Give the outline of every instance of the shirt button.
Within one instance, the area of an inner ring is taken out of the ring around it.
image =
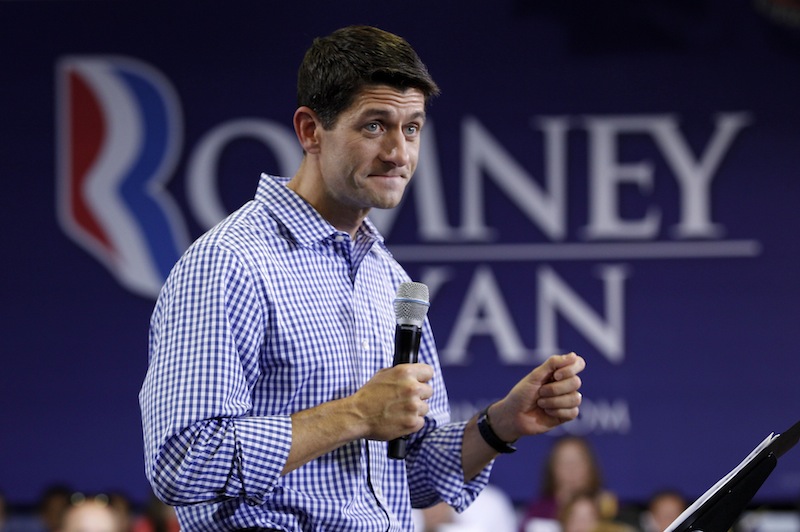
[[[340,243],[344,241],[344,239],[343,235],[337,234],[334,238],[335,242]]]
[[[369,341],[367,340],[363,340],[362,343],[362,348],[364,351],[368,350],[369,345]]]

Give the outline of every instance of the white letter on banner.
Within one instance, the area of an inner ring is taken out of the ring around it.
[[[634,164],[620,164],[617,160],[617,138],[623,133],[639,133],[652,131],[652,122],[659,120],[659,117],[587,117],[590,156],[589,161],[589,224],[586,228],[586,236],[593,239],[610,238],[637,239],[653,238],[657,234],[660,222],[660,212],[656,209],[651,208],[643,219],[636,221],[625,221],[620,216],[618,202],[618,188],[621,183],[634,183],[645,192],[649,192],[653,185],[653,171],[652,164],[645,162]]]
[[[597,399],[591,400],[584,398],[580,408],[580,412],[578,418],[555,429],[548,434],[557,437],[566,434],[574,435],[603,434],[628,434],[632,428],[632,422],[629,407],[627,401],[620,399],[612,401],[605,399]]]
[[[716,128],[714,134],[702,156],[697,161],[693,156],[692,151],[680,133],[675,119],[667,118],[656,121],[652,125],[655,138],[677,179],[681,194],[681,222],[676,227],[676,236],[684,238],[711,237],[721,237],[723,232],[720,226],[711,222],[711,209],[710,186],[715,173],[737,134],[751,122],[749,113],[724,113],[716,116]]]
[[[260,119],[242,119],[226,122],[209,131],[199,142],[188,162],[187,179],[187,199],[198,222],[209,229],[229,214],[223,205],[217,190],[216,182],[219,158],[226,145],[238,138],[252,138],[262,141],[266,146],[271,147],[280,167],[280,174],[287,176],[294,175],[302,159],[302,152],[293,133],[284,126],[274,122]]]
[[[420,274],[420,282],[428,286],[429,290],[429,298],[431,302],[433,302],[438,293],[439,289],[452,277],[452,268],[448,266],[436,266],[423,268]]]
[[[476,118],[466,117],[463,122],[462,168],[464,187],[462,197],[462,230],[465,237],[480,240],[490,240],[493,232],[485,223],[484,208],[483,173],[489,176],[528,217],[552,240],[564,240],[566,233],[566,134],[568,126],[566,118],[545,118],[540,120],[546,139],[546,153],[548,160],[546,167],[547,194],[535,181],[504,149],[487,131]]]
[[[443,364],[454,365],[462,365],[466,363],[467,353],[466,348],[473,335],[480,334],[488,334],[493,338],[501,361],[510,364],[529,363],[529,352],[524,346],[514,326],[513,320],[490,268],[483,266],[477,269],[455,322],[448,344],[440,354]]]
[[[557,316],[559,312],[595,346],[611,363],[620,364],[624,358],[624,281],[628,273],[626,266],[616,265],[607,265],[599,267],[599,276],[604,282],[606,322],[548,266],[540,267],[537,273],[538,287],[537,330],[538,336],[536,352],[540,360],[563,350],[558,347],[557,334]]]

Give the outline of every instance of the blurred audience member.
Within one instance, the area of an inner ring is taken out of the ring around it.
[[[180,528],[174,508],[164,503],[151,494],[143,515],[134,521],[132,528],[132,532],[179,532]]]
[[[587,494],[577,494],[572,499],[561,506],[558,518],[562,532],[595,532],[599,526],[601,519],[599,506],[593,494],[585,493]]]
[[[559,515],[560,532],[633,532],[633,528],[603,517],[600,503],[595,493],[579,493],[561,507]]]
[[[107,497],[86,499],[80,496],[64,513],[59,532],[122,532],[118,513],[109,503]]]
[[[42,524],[42,530],[49,532],[58,531],[65,513],[69,508],[71,503],[72,490],[64,485],[53,485],[45,490],[39,501],[38,514]]]
[[[537,497],[530,502],[523,516],[521,530],[525,532],[544,532],[558,529],[557,521],[565,505],[577,495],[589,493],[596,497],[601,519],[608,522],[616,517],[618,506],[616,496],[604,488],[601,470],[594,452],[587,440],[576,436],[565,436],[555,442],[545,463],[540,491]]]
[[[486,487],[469,507],[460,515],[444,502],[423,510],[415,510],[416,514],[415,519],[416,532],[515,532],[517,528],[517,519],[514,507],[508,496],[499,488],[490,484]]]
[[[72,490],[63,485],[53,485],[46,488],[39,497],[35,512],[25,512],[7,516],[5,528],[0,529],[4,532],[53,532],[57,531],[61,523],[64,513],[69,507]]]
[[[644,532],[663,532],[687,507],[688,503],[682,494],[675,490],[663,490],[652,496],[645,511],[641,514],[641,527]]]
[[[133,523],[133,509],[129,497],[124,493],[120,491],[115,491],[110,493],[109,494],[109,505],[117,512],[120,523],[121,532],[131,532]]]

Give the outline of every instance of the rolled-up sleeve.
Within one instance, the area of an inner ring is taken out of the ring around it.
[[[427,507],[440,501],[444,501],[460,512],[472,503],[488,483],[493,461],[488,464],[478,475],[469,481],[465,481],[462,466],[462,449],[463,435],[467,422],[458,422],[443,425],[426,434],[417,450],[408,464],[410,490],[412,506],[419,508]]]
[[[260,371],[258,362],[265,339],[265,305],[246,269],[231,254],[216,246],[210,245],[189,252],[174,269],[159,298],[151,320],[149,366],[140,394],[144,436],[146,475],[158,497],[172,505],[184,505],[240,497],[252,504],[261,504],[277,483],[291,448],[292,427],[289,415],[252,417],[251,389]]]

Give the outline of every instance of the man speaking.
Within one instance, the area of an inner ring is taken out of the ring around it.
[[[305,158],[291,179],[262,175],[254,198],[196,241],[174,267],[159,296],[151,321],[148,370],[140,394],[144,433],[146,474],[158,498],[175,507],[184,531],[255,530],[412,531],[411,509],[444,501],[459,510],[468,506],[486,485],[493,461],[499,453],[514,452],[513,442],[523,436],[541,433],[578,416],[583,359],[573,353],[552,357],[521,379],[505,397],[468,422],[451,423],[445,386],[427,317],[420,327],[419,361],[394,365],[396,317],[393,306],[399,286],[412,280],[386,250],[383,239],[367,217],[370,209],[396,207],[416,168],[428,102],[439,90],[414,50],[400,37],[372,27],[347,27],[312,42],[298,73],[298,106],[292,121]],[[387,457],[387,442],[406,436],[403,460]]]

